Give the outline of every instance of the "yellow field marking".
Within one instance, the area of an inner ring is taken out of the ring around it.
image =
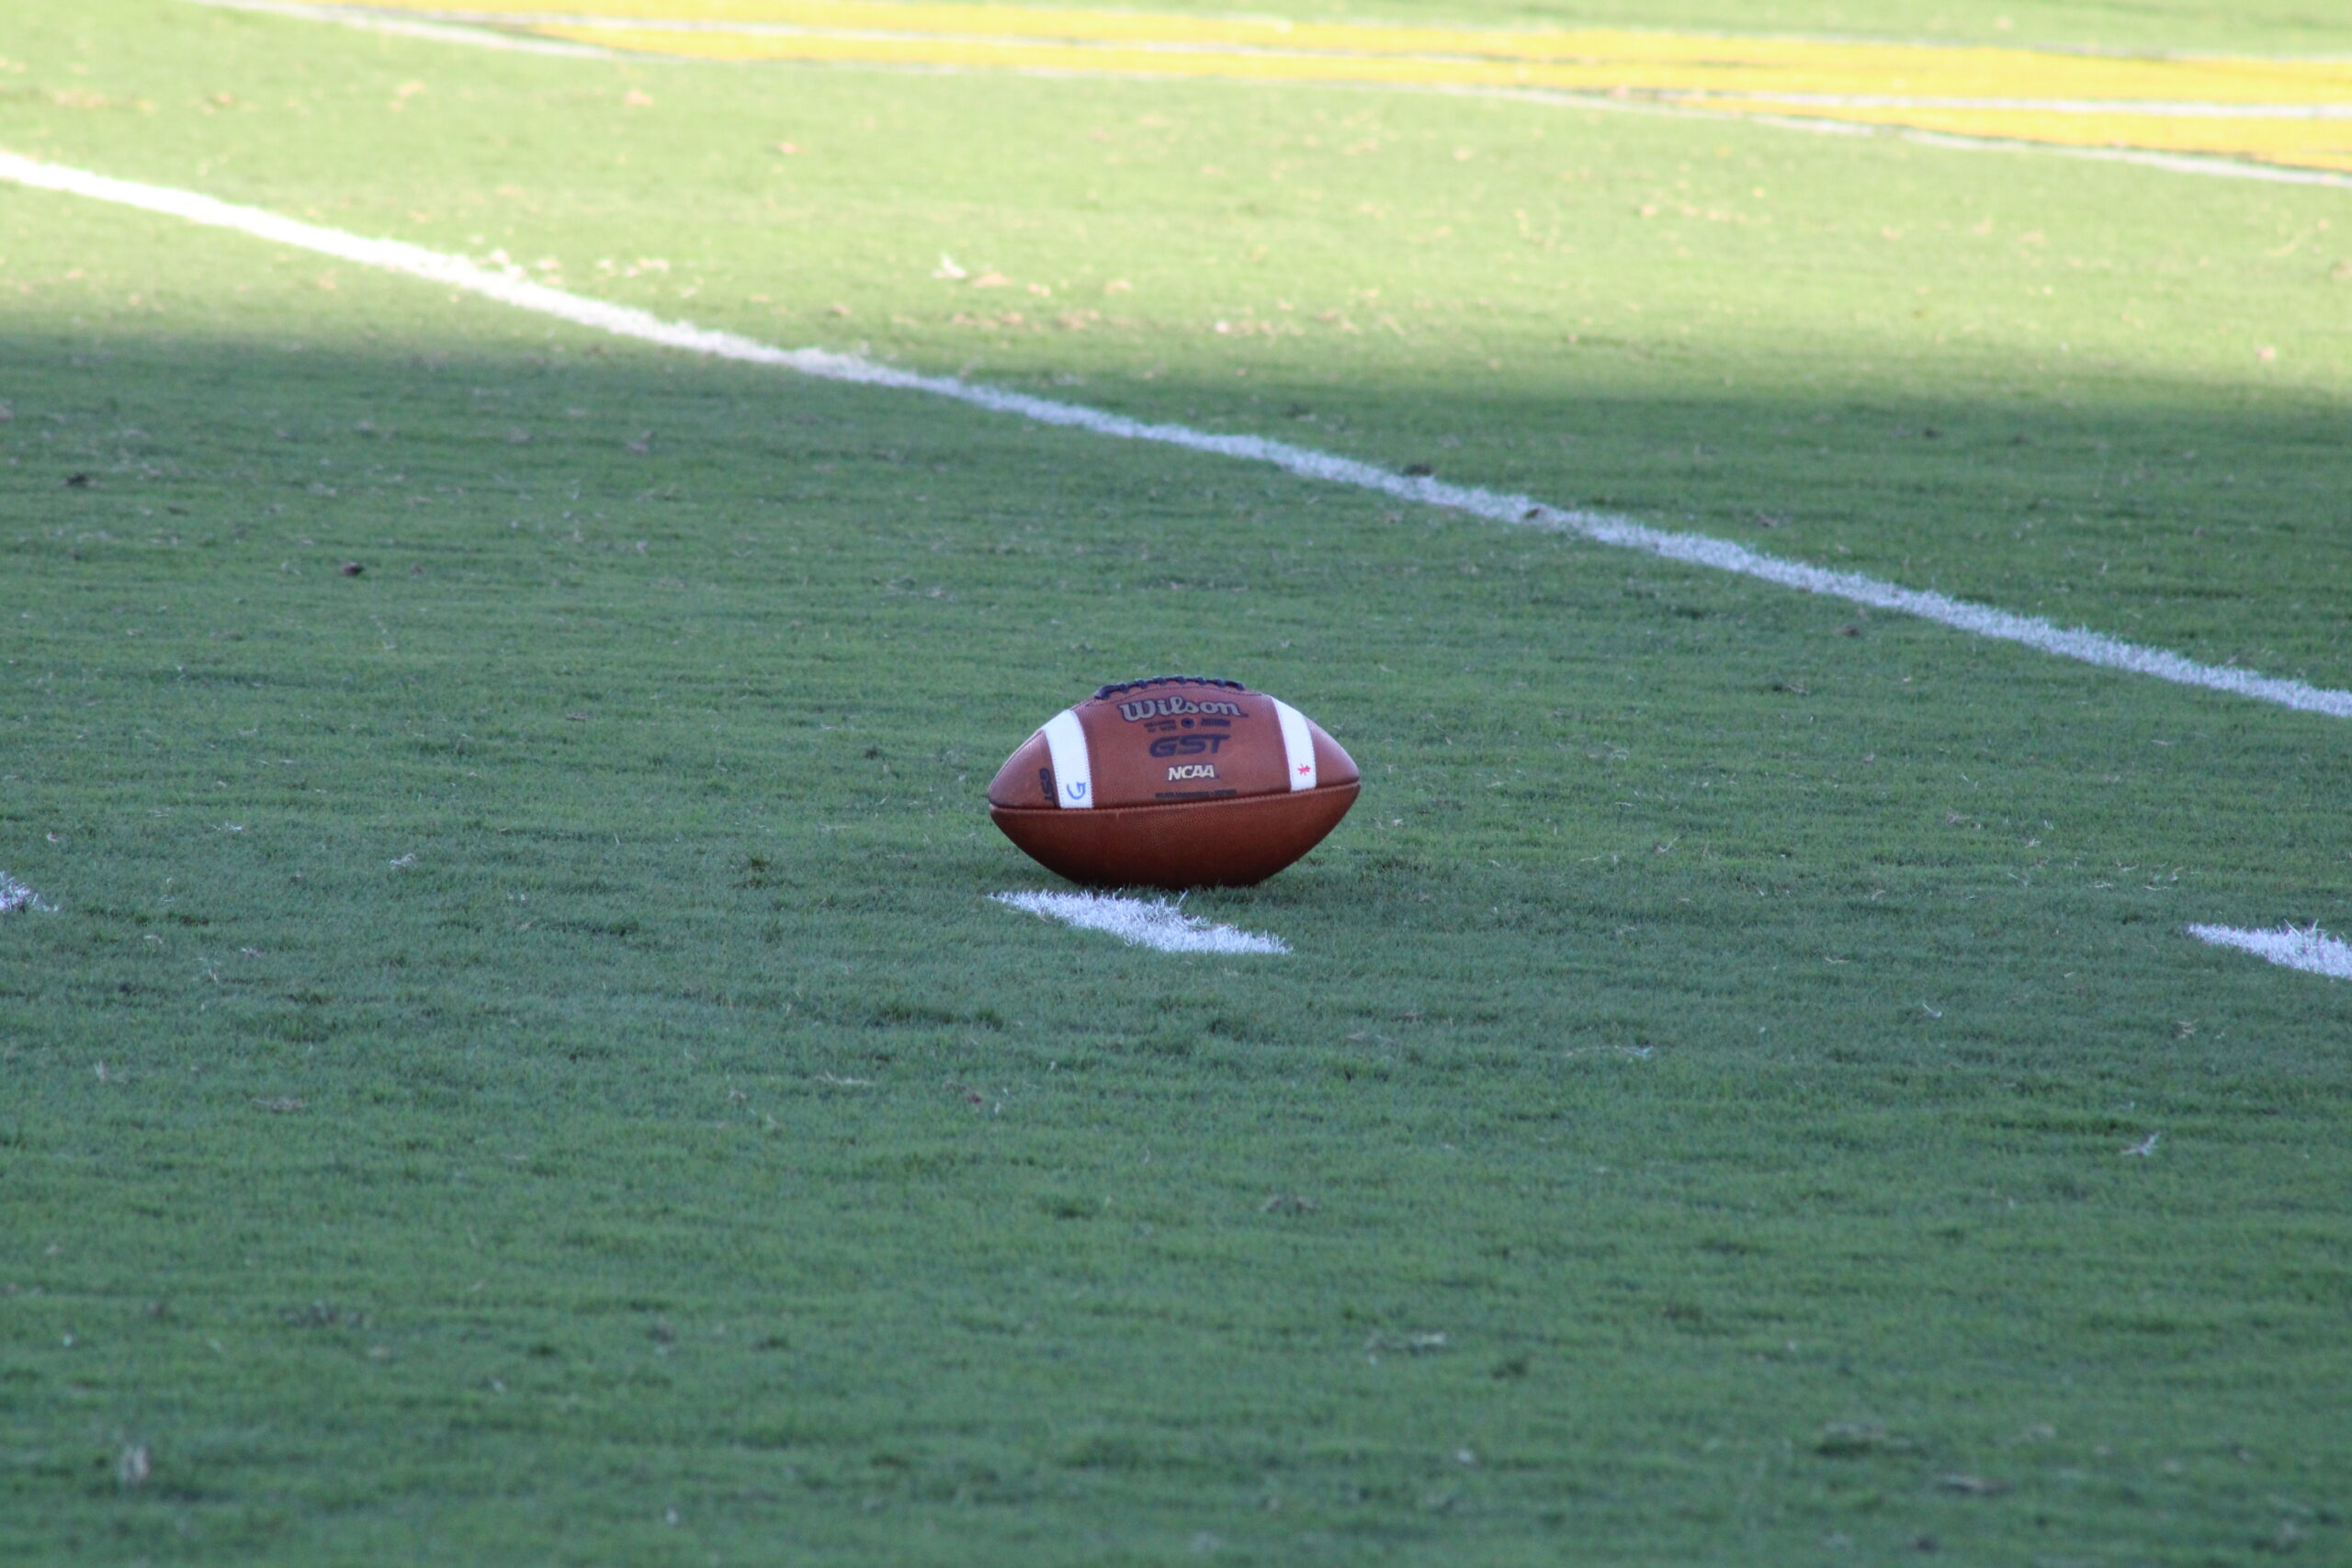
[[[2352,61],[2107,57],[2012,49],[1702,36],[1603,29],[1520,31],[1206,17],[885,0],[496,0],[476,8],[436,0],[369,0],[367,9],[498,26],[625,51],[705,60],[855,62],[1097,74],[1528,89],[1635,95],[1736,113],[1765,113],[2055,144],[2205,153],[2317,169],[2352,168]]]
[[[2019,109],[1951,109],[1863,107],[1831,109],[1798,108],[1777,101],[1709,100],[1708,108],[1724,111],[1837,118],[1847,122],[1884,125],[1975,138],[2238,158],[2297,167],[2352,173],[2352,120],[2217,119],[2110,113],[2094,116]]]

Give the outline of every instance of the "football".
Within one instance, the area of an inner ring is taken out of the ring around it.
[[[1012,753],[988,789],[991,818],[1013,843],[1049,870],[1081,885],[1174,887],[1254,885],[1294,863],[1317,844],[1342,818],[1360,792],[1360,773],[1347,752],[1295,708],[1238,682],[1204,677],[1168,676],[1102,686],[1092,697],[1057,714]]]

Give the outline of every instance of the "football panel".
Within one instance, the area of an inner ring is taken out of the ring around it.
[[[1360,783],[1360,771],[1347,751],[1310,718],[1307,725],[1314,749],[1318,784],[1325,787]]]
[[[990,806],[1046,808],[1056,807],[1049,746],[1042,728],[1014,751],[989,784],[987,797]]]
[[[1274,701],[1261,694],[1207,687],[1171,687],[1159,694],[1193,700],[1205,712],[1174,715],[1143,711],[1148,704],[1124,705],[1116,699],[1091,699],[1077,707],[1087,735],[1098,807],[1177,804],[1267,794],[1290,788]]]
[[[1351,783],[1307,791],[1157,806],[1069,811],[1048,807],[991,807],[991,818],[1013,843],[1043,865],[1071,881],[1093,886],[1182,887],[1252,885],[1290,865],[1316,846],[1346,815],[1361,787]]]

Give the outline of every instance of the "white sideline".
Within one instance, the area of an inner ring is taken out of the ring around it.
[[[22,909],[43,912],[54,912],[54,907],[44,902],[29,888],[5,873],[0,873],[0,914]]]
[[[2306,930],[2288,925],[2278,931],[2235,929],[2211,925],[2189,925],[2188,933],[2206,942],[2244,951],[2276,964],[2339,979],[2352,979],[2352,944],[2325,934],[2316,924]]]
[[[1782,104],[1801,107],[1874,107],[2037,112],[2090,116],[2120,115],[2187,118],[2324,120],[2352,119],[2352,104],[2262,103],[2109,99],[2057,99],[1719,90],[1668,96],[1704,107],[1712,100],[1730,99]]]
[[[428,19],[410,19],[331,4],[310,4],[296,0],[189,0],[194,4],[214,8],[258,13],[333,23],[361,29],[524,53],[573,58],[620,59],[616,51],[591,45],[528,38]]]
[[[2173,174],[2352,190],[2352,175],[2236,160],[2223,155],[2170,152],[2120,147],[2081,146],[2004,137],[1927,130],[1891,123],[1864,122],[1796,114],[1755,113],[1715,108],[1692,96],[1675,99],[1622,99],[1545,89],[1434,87],[1425,90],[1476,96],[1497,96],[1567,107],[1709,119],[1721,124],[1751,124],[1827,136],[1888,139],[1956,152],[2033,153],[2152,168]]]
[[[1905,128],[1885,128],[1885,134],[1917,144],[1954,151],[2041,152],[2089,161],[2122,164],[2190,175],[2352,190],[2352,175],[2324,171],[2233,161],[2222,156],[2165,152],[2125,148],[2073,146],[1996,137],[1975,137]],[[1755,119],[1819,133],[1840,133],[1849,122],[1787,117],[1756,116]]]
[[[1758,114],[1709,107],[1702,94],[1665,93],[1656,97],[1622,99],[1569,90],[1441,85],[1325,82],[1314,85],[1358,90],[1388,90],[1513,99],[1554,106],[1698,118],[1829,135],[1882,136],[1953,151],[2032,152],[2154,168],[2170,173],[2352,190],[2352,175],[2240,161],[2224,156],[2086,146],[1946,132],[1795,115]],[[447,41],[526,52],[678,62],[675,58],[582,45],[540,42],[483,28],[405,20],[368,8],[303,0],[188,0],[192,4],[274,14]],[[2335,118],[2339,106],[2277,106],[2290,110],[2285,118]],[[1097,74],[1070,69],[1011,69],[1005,73],[1052,78]],[[928,64],[915,68],[865,62],[870,70],[955,71],[960,67]],[[1987,106],[2033,107],[2037,102],[1991,99]],[[576,17],[563,19],[610,25],[616,18]],[[558,19],[540,13],[526,19],[540,26]],[[2159,112],[2174,107],[2195,111],[2209,106],[2155,106]],[[1820,95],[1815,100],[1834,104],[1838,95]]]
[[[1061,921],[1077,928],[1108,932],[1129,943],[1170,953],[1285,953],[1291,950],[1281,939],[1214,923],[1183,913],[1178,903],[1164,899],[1148,901],[1121,895],[1010,890],[990,895],[991,899],[1011,908]]]
[[[2181,654],[1924,591],[1774,557],[1707,536],[1656,529],[1619,515],[1545,505],[1529,497],[1398,474],[1366,463],[1258,436],[1216,434],[1173,423],[1149,423],[1106,412],[944,377],[924,376],[822,349],[785,350],[736,334],[703,329],[531,281],[515,266],[501,272],[402,242],[371,239],[187,191],[122,180],[0,152],[0,180],[130,206],[410,276],[613,334],[740,362],[778,367],[825,379],[926,393],[1036,422],[1266,464],[1301,477],[1466,513],[1495,522],[1556,532],[1932,621],[1987,638],[2018,643],[2048,654],[2332,716],[2352,718],[2352,693],[2240,669],[2199,663]]]
[[[1196,39],[1099,39],[941,32],[915,25],[854,27],[833,24],[447,7],[399,13],[332,0],[191,0],[197,4],[365,25],[414,17],[463,35],[454,41],[497,41],[510,35],[473,32],[478,28],[563,28],[587,31],[795,39],[803,38],[1047,47],[1146,54],[1314,61],[1376,60],[1344,49],[1295,47]],[[2352,119],[2352,104],[2013,97],[1667,87],[1642,89],[1644,97],[1672,105],[1708,107],[1718,100],[1785,104],[1801,107],[1980,110],[2225,119]],[[1022,72],[1039,74],[1086,73],[1081,67]],[[1585,96],[1573,89],[1560,89],[1568,96]]]

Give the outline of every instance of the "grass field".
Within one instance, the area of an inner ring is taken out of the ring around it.
[[[2188,923],[2352,931],[2352,728],[1750,581],[1212,457],[645,346],[230,231],[0,185],[0,868],[54,908],[0,913],[0,1561],[30,1562],[2226,1564],[2344,1559],[2352,1442],[2352,987],[2192,941]],[[1330,85],[527,55],[152,0],[0,15],[0,149],[462,254],[667,317],[1598,509],[2335,689],[2352,685],[2352,192],[1614,107]],[[987,825],[985,782],[1035,724],[1103,681],[1187,669],[1240,678],[1304,707],[1364,766],[1364,799],[1316,855],[1257,890],[1194,895],[1188,908],[1289,942],[1283,957],[1167,956],[1007,911],[989,893],[1054,886]],[[2340,57],[2352,29],[2312,6],[1451,4],[1370,17]]]

